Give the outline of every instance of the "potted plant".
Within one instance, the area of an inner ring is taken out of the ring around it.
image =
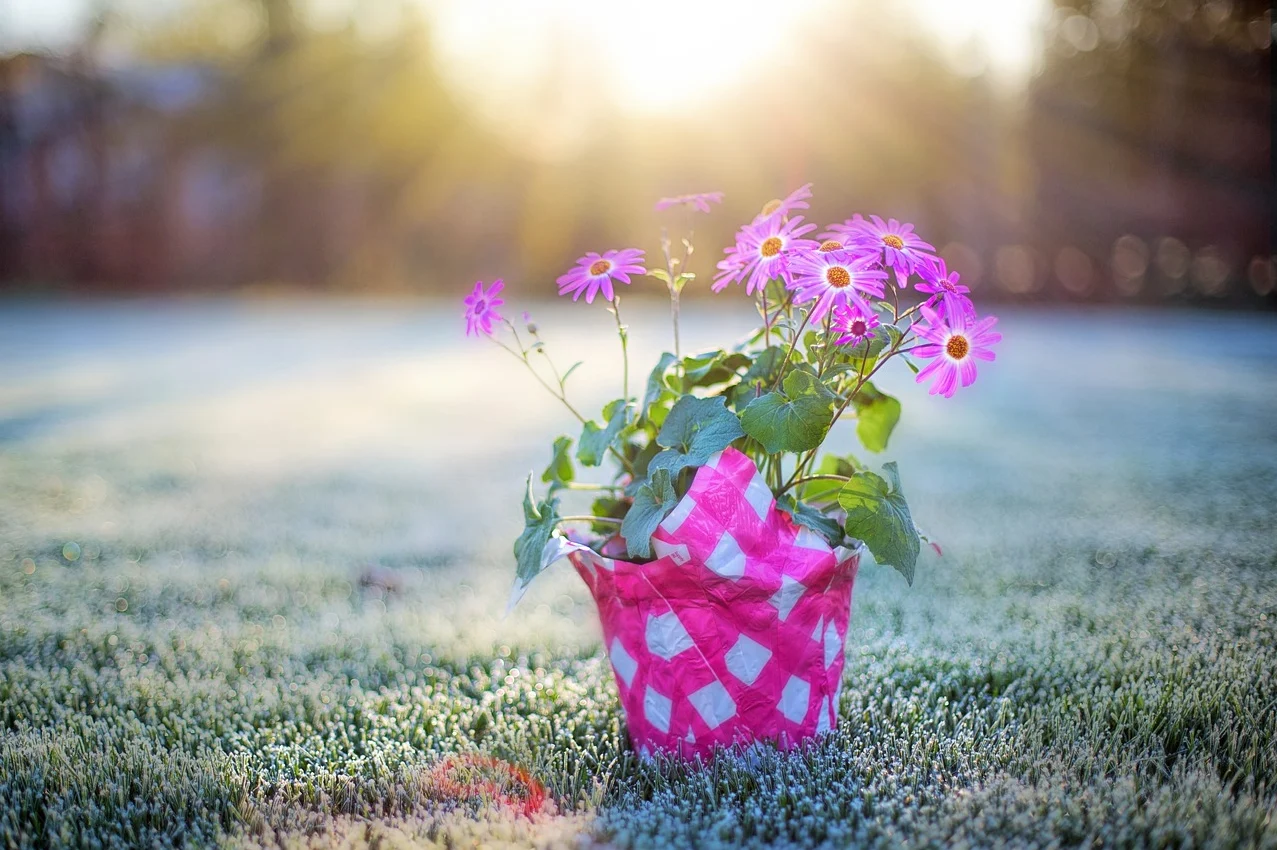
[[[936,393],[948,396],[976,380],[977,362],[994,360],[995,317],[978,318],[966,288],[908,223],[856,216],[819,233],[796,211],[808,208],[810,185],[766,205],[727,248],[711,287],[715,293],[737,284],[756,302],[760,327],[730,348],[683,354],[678,329],[680,292],[696,277],[686,269],[694,246],[685,238],[678,252],[663,231],[661,268],[648,269],[638,248],[588,254],[558,280],[560,294],[588,303],[602,300],[615,320],[625,364],[621,396],[604,406],[599,420],[586,419],[567,399],[568,371],[558,371],[533,323],[522,330],[500,315],[502,283],[477,284],[466,302],[467,333],[489,338],[516,357],[580,421],[580,434],[556,438],[539,497],[529,475],[523,506],[526,526],[513,547],[518,567],[511,607],[536,575],[566,555],[586,582],[596,601],[632,741],[641,754],[706,755],[716,747],[767,739],[788,747],[835,726],[853,582],[864,550],[911,581],[924,537],[912,519],[894,462],[874,469],[855,458],[820,454],[827,435],[843,420],[852,420],[865,450],[882,453],[901,414],[900,401],[877,388],[872,380],[889,361],[900,360]],[[664,352],[642,386],[630,386],[626,326],[621,319],[619,289],[641,275],[664,284],[672,304],[673,352]],[[723,195],[708,193],[663,199],[657,209],[678,206],[707,213]],[[558,497],[565,491],[589,491],[594,501],[589,514],[564,514]],[[578,478],[578,468],[599,469],[603,480],[590,484]]]

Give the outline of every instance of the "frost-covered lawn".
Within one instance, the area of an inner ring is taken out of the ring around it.
[[[639,765],[625,749],[622,722],[587,595],[567,569],[537,585],[510,619],[502,620],[523,475],[548,461],[548,439],[569,423],[499,351],[460,339],[457,307],[273,304],[257,305],[0,306],[0,846],[214,845],[371,846],[597,842],[611,847],[746,844],[1277,846],[1277,325],[1272,318],[1158,313],[1005,312],[1000,361],[952,402],[921,397],[900,372],[885,387],[911,396],[891,448],[919,524],[945,546],[945,558],[925,557],[912,590],[891,570],[865,566],[856,587],[840,731],[805,752],[696,769]],[[530,821],[457,793],[432,770],[447,754],[476,752],[524,765],[551,791],[558,811]],[[586,407],[616,396],[616,352],[602,314],[593,330],[562,346],[558,360],[597,348],[605,357],[572,378]],[[705,344],[746,325],[747,316],[693,306],[689,334]],[[665,314],[658,306],[630,317],[641,364],[665,342]],[[561,339],[584,306],[539,317],[549,339]]]

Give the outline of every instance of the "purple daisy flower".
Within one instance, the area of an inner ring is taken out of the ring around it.
[[[595,296],[601,291],[605,300],[612,301],[614,297],[613,280],[627,284],[631,284],[630,274],[644,275],[647,271],[642,264],[644,259],[643,249],[610,250],[601,255],[591,251],[577,261],[577,266],[557,279],[560,295],[572,294],[575,302],[584,293],[586,302],[591,304]]]
[[[962,387],[970,386],[977,378],[976,360],[993,361],[996,357],[990,347],[1001,340],[1001,335],[992,330],[997,320],[993,315],[982,319],[959,312],[942,317],[925,304],[919,309],[927,322],[916,328],[915,333],[927,343],[911,349],[913,354],[923,359],[934,358],[915,376],[918,384],[935,377],[929,392],[951,398],[960,383]]]
[[[711,285],[711,290],[716,293],[720,292],[730,283],[738,283],[745,266],[745,262],[740,243],[724,249],[725,257],[716,264],[718,271]]]
[[[956,272],[949,272],[943,259],[938,258],[933,262],[919,264],[918,273],[922,279],[916,286],[917,291],[931,295],[927,302],[929,306],[938,307],[937,314],[943,317],[955,315],[960,313],[971,318],[976,315],[974,306],[967,294],[971,290],[960,282],[960,275]]]
[[[799,304],[814,300],[811,310],[810,320],[820,320],[835,306],[847,304],[866,316],[872,314],[872,309],[865,299],[865,294],[883,298],[883,281],[888,275],[878,267],[875,258],[844,249],[808,251],[795,255],[790,264],[792,287],[796,292],[794,302]]]
[[[464,298],[466,326],[466,336],[482,333],[489,336],[493,334],[492,322],[505,320],[495,309],[505,303],[499,296],[504,286],[502,279],[496,279],[485,293],[483,281],[476,282],[473,292]]]
[[[724,192],[710,192],[706,193],[694,193],[662,198],[655,204],[655,210],[660,211],[667,209],[673,206],[682,205],[694,208],[705,213],[711,212],[710,203],[722,203],[724,196]]]
[[[836,345],[857,345],[869,338],[874,337],[873,329],[879,326],[880,322],[876,314],[872,312],[864,314],[853,306],[840,304],[834,307],[832,312],[833,318],[831,331],[839,335],[833,340]]]
[[[936,260],[934,247],[917,236],[911,223],[902,223],[893,218],[885,222],[878,215],[873,215],[867,220],[858,214],[842,223],[833,225],[821,238],[840,240],[849,246],[854,245],[873,250],[876,257],[881,251],[880,260],[883,266],[894,270],[898,286],[902,288],[906,285],[906,278],[922,264]]]
[[[798,188],[784,199],[774,199],[765,204],[760,213],[754,218],[753,225],[759,225],[768,219],[774,217],[783,219],[796,210],[809,208],[808,200],[812,197],[811,187],[813,183],[808,183]]]
[[[802,225],[802,215],[783,220],[780,216],[774,216],[757,224],[748,225],[740,230],[734,252],[741,266],[735,276],[735,282],[745,281],[747,295],[761,291],[771,279],[780,278],[788,289],[792,281],[789,269],[790,257],[795,254],[814,250],[819,244],[813,240],[800,238],[817,227],[812,224]],[[720,289],[733,279],[724,272],[715,283]],[[730,257],[734,249],[726,249]]]

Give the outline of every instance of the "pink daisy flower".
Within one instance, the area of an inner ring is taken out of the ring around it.
[[[943,259],[938,258],[933,262],[919,264],[918,272],[922,280],[914,287],[920,292],[930,294],[927,305],[940,308],[936,311],[941,317],[962,314],[973,318],[976,314],[974,306],[967,294],[971,290],[960,282],[960,275],[956,272],[949,272]]]
[[[655,211],[662,211],[673,206],[682,205],[694,208],[705,213],[711,212],[710,203],[722,203],[724,196],[724,192],[710,192],[706,193],[694,193],[662,198],[655,204]]]
[[[959,312],[942,317],[925,304],[920,310],[927,322],[915,328],[916,335],[927,342],[912,349],[912,353],[922,359],[933,358],[915,377],[920,384],[930,378],[935,378],[929,392],[951,398],[960,383],[962,387],[970,386],[977,378],[976,360],[993,361],[996,357],[990,347],[1001,340],[1001,335],[992,330],[997,320],[993,315],[977,320],[975,316]]]
[[[754,218],[753,225],[759,225],[771,217],[782,218],[799,209],[808,209],[810,205],[806,202],[812,197],[811,188],[813,184],[809,183],[800,187],[783,199],[774,199],[765,204],[760,213]]]
[[[802,215],[786,219],[774,216],[754,225],[749,225],[741,229],[735,249],[726,249],[729,257],[734,253],[740,266],[734,277],[735,282],[745,281],[747,295],[763,290],[769,280],[780,278],[790,288],[792,281],[789,269],[789,259],[794,254],[813,250],[819,246],[815,240],[800,238],[817,227],[813,224],[802,225]],[[734,279],[723,270],[715,284],[720,289]]]
[[[841,240],[850,246],[854,245],[873,250],[876,257],[881,251],[880,260],[883,266],[894,270],[898,286],[902,288],[906,285],[906,278],[916,270],[921,264],[935,260],[934,247],[916,235],[912,224],[900,222],[893,218],[885,222],[876,214],[867,219],[858,214],[842,223],[833,225],[820,238]]]
[[[572,294],[574,302],[584,294],[586,302],[591,304],[595,296],[601,291],[605,300],[611,302],[614,297],[613,280],[626,284],[631,284],[630,274],[643,275],[647,273],[643,265],[644,253],[641,249],[610,250],[601,255],[591,251],[577,261],[577,266],[557,279],[560,295]]]
[[[864,296],[883,297],[883,281],[888,275],[877,266],[876,258],[844,249],[806,251],[796,255],[791,259],[792,289],[796,290],[795,303],[800,304],[815,300],[811,308],[811,321],[819,320],[837,305],[849,305],[865,315],[870,315],[873,311]]]
[[[849,305],[838,305],[833,308],[833,320],[831,328],[832,333],[839,334],[834,340],[835,345],[858,345],[867,339],[875,336],[873,329],[879,326],[880,322],[876,314],[872,312],[866,314]]]
[[[483,281],[476,282],[473,292],[462,300],[465,306],[466,336],[482,334],[491,336],[493,332],[492,322],[504,320],[496,308],[506,303],[498,296],[504,286],[502,279],[496,279],[485,293]]]
[[[724,249],[725,257],[716,264],[718,271],[711,285],[711,290],[716,293],[721,292],[729,283],[738,282],[746,264],[739,243]]]

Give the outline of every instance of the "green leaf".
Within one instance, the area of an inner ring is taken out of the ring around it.
[[[559,482],[566,483],[574,480],[574,469],[569,452],[572,444],[572,438],[565,436],[561,436],[554,441],[552,460],[541,476],[541,482]]]
[[[657,402],[665,391],[666,386],[665,379],[669,369],[678,361],[674,354],[665,351],[661,356],[656,367],[651,372],[647,382],[643,403],[643,415],[650,416],[649,411],[652,405]]]
[[[831,425],[837,396],[816,377],[805,371],[793,371],[784,378],[783,392],[770,392],[750,402],[741,415],[741,423],[746,433],[760,443],[768,453],[799,452],[815,449],[821,444]]]
[[[784,358],[784,350],[778,347],[765,348],[758,354],[742,377],[738,385],[731,390],[732,406],[738,410],[742,409],[761,394],[766,392],[776,381]]]
[[[619,520],[623,519],[631,503],[629,499],[606,496],[594,500],[591,507],[591,515],[597,517],[609,517]],[[597,534],[607,537],[613,536],[617,530],[616,525],[611,523],[592,523],[592,530]]]
[[[769,310],[775,311],[781,306],[790,295],[790,291],[786,287],[784,281],[780,279],[770,279],[764,287],[764,292]],[[761,298],[758,305],[761,311]]]
[[[568,379],[576,369],[582,365],[584,361],[578,361],[568,368],[567,370],[560,379],[560,384],[566,384]]]
[[[604,407],[605,426],[601,426],[592,421],[585,423],[579,442],[577,453],[577,460],[587,466],[599,466],[611,445],[626,423],[627,406],[624,400],[618,399]]]
[[[838,494],[842,487],[842,483],[835,480],[818,480],[805,483],[801,488],[801,497],[804,501],[821,504],[837,501]],[[848,478],[854,475],[859,465],[855,459],[826,455],[811,474],[816,475],[836,475]]]
[[[633,502],[623,521],[620,532],[626,543],[628,557],[651,557],[650,538],[661,522],[675,506],[678,500],[672,482],[671,475],[667,470],[659,469],[652,474],[649,480],[639,487]]]
[[[672,477],[685,467],[703,465],[714,454],[722,450],[745,433],[737,416],[726,408],[723,397],[699,398],[688,395],[680,398],[669,413],[656,439],[657,444],[668,449],[656,455],[649,464],[649,471],[666,470]]]
[[[686,284],[694,280],[696,276],[694,273],[685,272],[677,276],[674,282],[674,287],[675,291],[681,291]]]
[[[865,371],[870,371],[872,364],[887,346],[889,342],[888,334],[881,331],[884,326],[880,326],[873,331],[874,336],[863,339],[855,345],[844,348],[839,355],[840,359],[857,364],[864,359],[870,361]]]
[[[776,503],[778,508],[790,514],[796,524],[806,527],[820,535],[832,546],[840,545],[844,536],[842,527],[834,520],[826,516],[817,508],[797,501],[787,494],[779,498]]]
[[[887,479],[868,471],[857,472],[839,493],[839,504],[847,511],[846,533],[863,541],[878,562],[895,568],[912,584],[916,562],[920,549],[919,534],[913,522],[901,489],[896,463],[890,462],[883,466]]]
[[[647,270],[647,276],[654,278],[668,285],[671,283],[669,275],[666,270],[658,268]]]
[[[528,476],[523,506],[525,517],[525,528],[516,541],[513,548],[517,566],[516,576],[524,587],[543,570],[542,553],[546,544],[552,536],[559,518],[557,499],[535,502],[532,489],[532,475]]]
[[[879,391],[872,383],[866,382],[860,391],[852,398],[852,404],[857,410],[857,433],[865,448],[873,452],[880,452],[886,449],[889,438],[901,415],[901,404],[897,399]]]
[[[687,357],[683,361],[684,389],[699,386],[710,386],[730,381],[734,379],[738,370],[752,363],[752,358],[747,354],[740,352],[729,352],[717,350]]]

